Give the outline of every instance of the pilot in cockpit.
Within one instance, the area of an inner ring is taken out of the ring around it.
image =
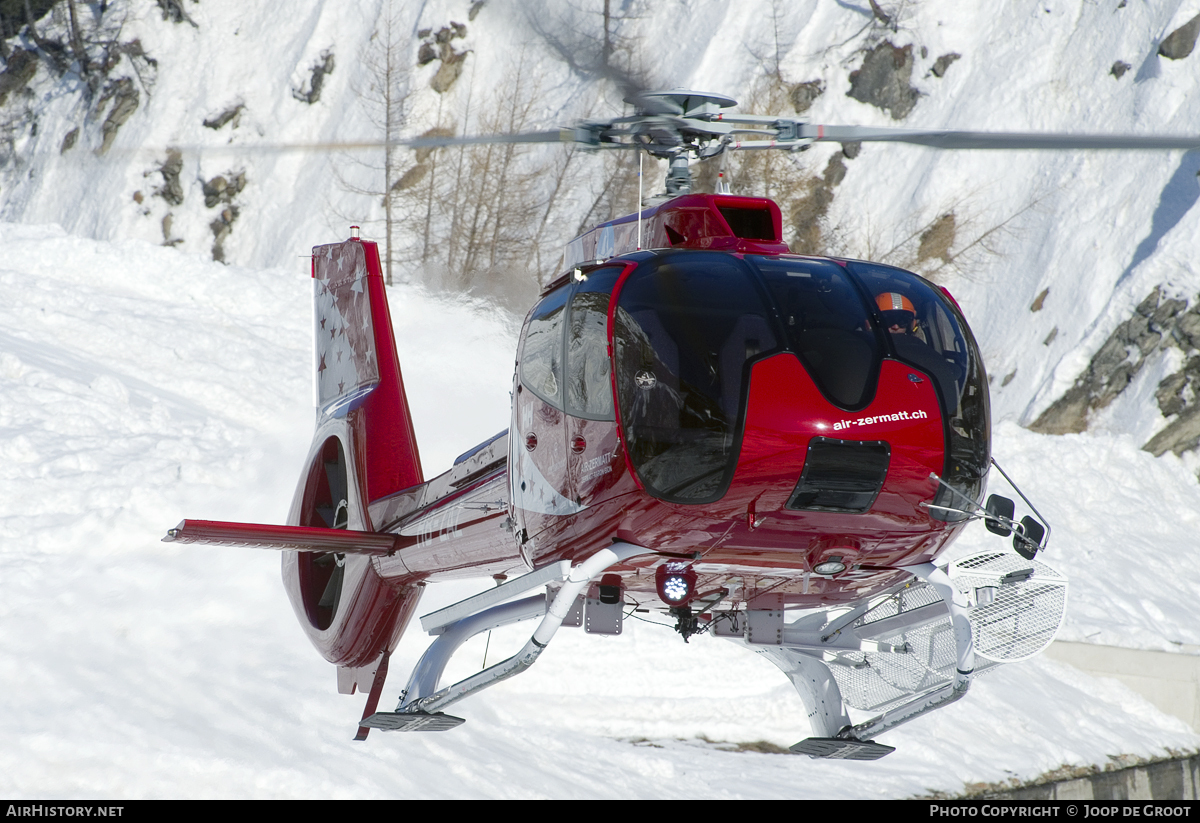
[[[889,333],[892,345],[900,359],[923,370],[931,376],[942,392],[949,409],[953,414],[958,407],[965,376],[961,367],[943,353],[938,352],[918,320],[914,305],[908,297],[898,292],[884,292],[876,295],[876,303],[883,326]]]
[[[884,292],[876,296],[876,302],[882,322],[883,327],[890,333],[894,335],[903,335],[912,337],[923,342],[927,342],[918,322],[915,307],[908,297],[898,292]]]

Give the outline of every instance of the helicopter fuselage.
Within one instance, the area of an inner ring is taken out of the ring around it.
[[[502,580],[563,561],[579,562],[618,541],[647,551],[614,566],[590,585],[589,598],[680,615],[693,606],[708,612],[838,606],[863,601],[911,577],[911,568],[939,557],[967,520],[953,510],[981,501],[991,452],[987,383],[978,349],[957,306],[945,291],[912,273],[878,264],[790,255],[779,238],[779,209],[766,199],[691,194],[658,207],[637,231],[669,246],[651,251],[624,250],[636,235],[628,218],[596,228],[573,246],[577,255],[607,241],[608,258],[568,261],[526,318],[517,351],[510,428],[463,455],[443,475],[424,480],[404,394],[375,244],[356,240],[315,249],[318,426],[285,528],[185,521],[171,539],[301,549],[284,553],[283,576],[295,612],[311,641],[353,686],[393,649],[428,582],[489,576]],[[687,591],[664,589],[667,570]]]

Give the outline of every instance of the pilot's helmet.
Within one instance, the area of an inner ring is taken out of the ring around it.
[[[876,303],[879,310],[884,328],[894,333],[911,333],[915,328],[916,313],[913,303],[905,296],[898,292],[885,292],[876,296]]]

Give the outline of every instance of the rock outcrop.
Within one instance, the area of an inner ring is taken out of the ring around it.
[[[112,99],[112,107],[102,127],[102,144],[96,151],[97,156],[106,154],[115,139],[120,128],[136,110],[140,99],[140,95],[136,86],[131,78],[125,77],[117,80],[100,98],[97,108],[97,114],[102,114],[108,101]]]
[[[797,114],[804,114],[824,91],[824,83],[818,80],[793,84],[789,91],[789,97],[794,109]]]
[[[183,201],[183,191],[180,176],[182,171],[183,161],[181,152],[175,149],[170,149],[166,159],[158,170],[163,179],[163,185],[153,193],[163,198],[170,205],[180,205]]]
[[[1166,297],[1158,287],[1137,306],[1133,315],[1115,329],[1071,388],[1044,412],[1030,427],[1034,431],[1057,434],[1085,431],[1090,414],[1111,404],[1139,373],[1151,355],[1169,348],[1177,349],[1187,356],[1182,367],[1160,381],[1155,394],[1159,409],[1169,423],[1145,444],[1144,448],[1156,455],[1171,451],[1177,455],[1200,447],[1200,296],[1190,301]]]
[[[321,53],[320,60],[312,65],[310,79],[306,86],[292,89],[293,98],[311,105],[319,101],[325,76],[333,72],[335,65],[333,52],[328,50]]]
[[[900,48],[885,40],[866,54],[861,68],[850,74],[851,87],[848,96],[886,111],[896,120],[902,120],[910,113],[920,96],[920,92],[911,86],[911,80],[914,62],[911,45]]]
[[[1189,21],[1169,34],[1162,42],[1158,51],[1160,55],[1173,60],[1179,60],[1188,57],[1194,49],[1200,30],[1200,14],[1198,14]]]
[[[4,71],[0,73],[0,105],[4,104],[9,94],[25,88],[35,75],[38,63],[36,52],[15,47],[9,55]]]
[[[421,30],[418,35],[423,41],[418,51],[417,64],[421,67],[440,59],[441,64],[430,81],[430,87],[440,95],[451,89],[461,75],[465,58],[470,51],[456,51],[452,43],[454,39],[464,38],[467,33],[467,25],[452,21],[448,26],[443,27],[435,33],[430,29]]]

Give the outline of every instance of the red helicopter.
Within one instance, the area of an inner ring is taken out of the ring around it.
[[[612,636],[634,609],[666,613],[684,639],[707,631],[768,657],[796,686],[814,731],[791,751],[821,758],[876,759],[894,750],[873,737],[961,697],[980,671],[1039,653],[1052,639],[1065,613],[1067,580],[1035,556],[1047,543],[1050,527],[1018,490],[1033,514],[1016,521],[1014,501],[994,494],[982,504],[991,467],[988,382],[977,343],[951,294],[911,272],[871,262],[792,255],[783,240],[780,209],[765,198],[692,193],[688,161],[736,149],[798,149],[819,141],[904,142],[943,148],[1158,149],[1200,147],[1197,138],[913,131],[811,125],[781,118],[728,114],[730,97],[679,90],[637,96],[633,116],[559,130],[493,137],[417,138],[400,145],[443,146],[492,141],[573,141],[598,149],[636,148],[670,161],[666,200],[599,226],[570,242],[558,274],[526,317],[517,351],[510,428],[461,455],[447,472],[425,480],[404,390],[376,244],[359,238],[313,248],[318,426],[285,526],[183,520],[164,540],[282,549],[284,583],[300,624],[321,654],[336,666],[341,693],[369,692],[357,740],[371,729],[438,732],[465,722],[442,709],[531,666],[563,625]],[[429,582],[493,577],[500,585],[419,619],[434,640],[413,671],[394,711],[378,711],[389,661]],[[505,624],[541,619],[520,652],[455,684],[440,683],[447,662],[466,639]],[[972,519],[1014,544],[939,566],[938,559]],[[871,720],[852,724],[847,707],[872,713]]]

